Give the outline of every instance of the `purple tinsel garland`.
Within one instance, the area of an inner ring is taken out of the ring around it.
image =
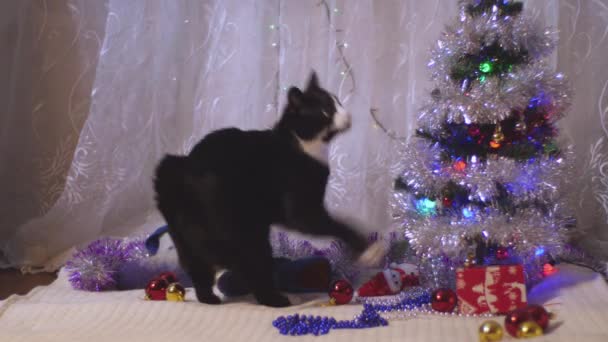
[[[146,238],[101,238],[76,251],[65,265],[69,280],[73,288],[88,291],[100,291],[124,288],[135,285],[142,286],[139,280],[129,283],[128,279],[123,278],[125,269],[130,275],[134,269],[129,269],[130,265],[135,268],[136,273],[144,275],[150,271],[143,265],[137,262],[150,256],[145,244]],[[359,276],[360,271],[353,259],[346,245],[340,241],[332,241],[328,246],[320,248],[315,246],[307,240],[294,238],[283,232],[279,232],[271,235],[271,242],[275,256],[297,259],[312,256],[322,256],[329,260],[336,277],[354,280]],[[385,264],[395,261],[399,261],[408,256],[408,252],[396,247],[403,240],[395,232],[385,237],[391,249],[386,257]],[[368,241],[373,242],[379,239],[378,232],[368,235]]]
[[[102,238],[91,243],[86,247],[77,251],[66,264],[66,269],[69,274],[69,280],[73,288],[82,290],[93,291],[101,291],[115,289],[117,284],[116,276],[120,267],[127,262],[142,259],[148,256],[146,248],[144,243],[144,239],[130,239]]]
[[[279,231],[272,233],[270,238],[274,256],[279,257],[285,257],[291,259],[297,259],[309,256],[320,256],[329,260],[336,277],[352,280],[357,279],[360,274],[360,269],[353,258],[348,248],[342,241],[336,240],[331,241],[327,247],[317,247],[307,240],[290,237],[288,233]],[[392,262],[400,262],[405,259],[413,256],[412,251],[407,248],[403,249],[400,242],[404,242],[404,235],[392,232],[383,237],[390,248],[385,258],[384,262],[384,266],[388,265]],[[368,234],[368,241],[374,242],[380,239],[379,232]]]

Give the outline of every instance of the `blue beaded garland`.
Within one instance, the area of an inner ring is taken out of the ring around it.
[[[332,317],[309,316],[296,314],[287,316],[281,316],[275,319],[272,324],[281,334],[294,336],[310,334],[317,335],[323,335],[328,334],[331,329],[362,329],[388,325],[388,321],[384,318],[380,316],[380,312],[385,312],[411,310],[421,307],[431,302],[431,294],[427,291],[422,291],[422,294],[414,297],[407,297],[393,304],[375,304],[365,303],[362,312],[352,320],[344,320],[338,321]]]

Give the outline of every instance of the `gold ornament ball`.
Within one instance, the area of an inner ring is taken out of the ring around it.
[[[524,121],[520,121],[516,123],[514,129],[519,132],[523,132],[527,130],[527,126],[525,122]]]
[[[482,323],[479,328],[479,342],[488,342],[501,341],[503,337],[503,329],[501,325],[495,321],[489,320]]]
[[[517,331],[517,338],[530,338],[535,337],[542,336],[544,332],[540,325],[533,321],[525,321],[520,324]]]
[[[177,283],[170,283],[166,290],[166,299],[169,301],[184,301],[185,299],[185,289],[181,284]]]
[[[493,137],[492,135],[493,141],[494,141],[498,143],[502,142],[505,138],[504,134],[501,129],[500,126],[497,126],[497,128],[493,134]]]
[[[469,253],[465,259],[464,263],[464,267],[468,268],[469,267],[476,265],[476,257],[474,253]]]

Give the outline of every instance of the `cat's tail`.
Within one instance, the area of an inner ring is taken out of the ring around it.
[[[186,180],[190,174],[189,165],[187,157],[171,155],[166,155],[161,161],[156,169],[154,184],[157,206],[167,221],[169,223],[175,220],[177,215],[183,210],[187,194],[186,187]]]

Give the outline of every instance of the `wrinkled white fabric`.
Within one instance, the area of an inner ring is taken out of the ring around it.
[[[105,292],[97,293],[72,290],[65,274],[62,270],[57,281],[46,287],[39,287],[24,297],[12,296],[0,304],[0,340],[4,342],[23,341],[168,341],[285,341],[290,338],[280,334],[271,324],[279,316],[297,313],[306,315],[334,317],[339,320],[349,320],[362,311],[362,305],[321,306],[327,299],[327,294],[289,295],[295,306],[282,309],[267,308],[256,304],[248,297],[217,306],[204,305],[195,301],[193,288],[187,288],[186,302],[145,301],[143,290]],[[568,341],[602,342],[608,340],[608,328],[605,323],[608,312],[608,288],[604,279],[596,273],[571,265],[561,265],[558,273],[539,284],[528,295],[529,302],[543,305],[557,316],[550,323],[547,334],[533,340],[557,342]],[[447,341],[463,342],[478,341],[478,326],[488,318],[447,317],[420,315],[415,318],[393,321],[386,327],[352,330],[348,329],[332,330],[326,335],[318,336],[310,335],[291,337],[300,341],[419,341],[440,342]],[[502,324],[504,317],[496,317],[496,321]]]

